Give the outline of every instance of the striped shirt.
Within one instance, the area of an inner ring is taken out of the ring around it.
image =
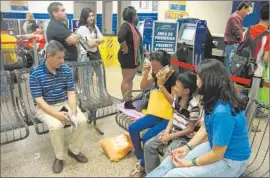
[[[71,69],[67,67],[67,66],[63,64],[57,69],[55,74],[53,74],[46,68],[45,60],[43,61],[42,61],[40,65],[30,73],[30,77],[29,81],[31,93],[33,98],[43,97],[45,101],[49,104],[54,104],[61,103],[65,101],[67,101],[68,97],[67,96],[67,91],[74,91],[75,89],[72,73]]]
[[[180,101],[180,99],[175,97],[174,99],[173,106],[174,110],[173,119],[173,129],[176,130],[182,130],[186,128],[189,122],[191,122],[195,123],[198,128],[200,121],[201,111],[199,103],[195,98],[192,98],[186,106],[185,108],[181,108],[179,103]],[[189,135],[193,135],[193,132],[192,134]]]

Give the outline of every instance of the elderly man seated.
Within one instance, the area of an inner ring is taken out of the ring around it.
[[[73,127],[71,138],[69,146],[68,155],[81,163],[87,163],[88,159],[80,152],[87,124],[87,120],[77,105],[73,78],[71,69],[64,65],[65,48],[58,42],[54,40],[51,40],[46,47],[46,59],[42,61],[40,65],[30,74],[30,85],[31,93],[37,106],[37,118],[47,125],[50,131],[52,146],[53,146],[56,158],[55,158],[52,169],[54,173],[59,173],[63,170],[64,162],[64,126],[73,123],[77,123]]]

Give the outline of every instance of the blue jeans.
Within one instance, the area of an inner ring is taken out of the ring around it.
[[[231,45],[226,45],[225,48],[225,62],[224,60],[225,64],[225,67],[229,75],[230,73],[231,75],[230,68],[230,62],[231,56],[235,53],[233,52],[237,49],[238,45],[239,44],[229,44]]]
[[[223,159],[214,163],[202,166],[185,167],[181,168],[176,168],[172,162],[170,156],[167,156],[163,161],[160,165],[160,166],[155,169],[146,176],[149,177],[237,177],[241,176],[244,172],[246,168],[247,164],[247,160],[245,161],[236,161],[228,159],[223,158]],[[209,142],[206,142],[201,144],[196,147],[186,155],[184,159],[189,160],[191,160],[196,157],[203,155],[211,150]]]
[[[146,115],[146,116],[140,119],[133,123],[129,126],[129,133],[132,140],[135,151],[137,158],[141,160],[141,165],[143,168],[145,164],[144,161],[144,154],[141,142],[144,144],[150,139],[157,135],[158,134],[163,130],[165,129],[168,123],[168,120],[165,120],[152,115]],[[148,128],[151,128],[143,135],[142,140],[141,140],[140,136],[140,132]]]
[[[94,67],[91,65],[81,67],[82,71],[80,71],[80,75],[83,75],[82,92],[87,96],[85,97],[89,99],[91,93],[92,96],[96,96],[96,93],[98,93],[99,100],[100,99],[108,98],[108,97],[105,91],[105,81],[103,80],[104,76],[103,77],[104,72],[103,69],[102,64],[101,64]],[[94,84],[90,82],[91,77],[92,79],[93,72],[95,72],[98,80],[98,91],[95,91],[93,86],[90,86],[89,88],[89,84],[92,85]],[[84,54],[79,58],[79,62],[88,62],[90,61],[88,56],[85,54]],[[92,76],[89,76],[90,75]]]

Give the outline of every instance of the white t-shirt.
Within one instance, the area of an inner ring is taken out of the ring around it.
[[[87,40],[95,39],[103,37],[103,36],[100,31],[98,27],[95,24],[95,26],[97,33],[95,33],[95,31],[90,32],[90,31],[87,26],[80,26],[77,31],[77,34],[81,36],[84,40],[89,41]],[[99,49],[96,47],[90,48],[89,46],[89,51],[94,53]],[[80,48],[81,54],[85,54],[87,53],[83,47],[81,45]]]

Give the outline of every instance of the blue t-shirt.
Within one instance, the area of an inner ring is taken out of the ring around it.
[[[214,107],[212,113],[208,115],[206,113],[204,118],[207,134],[208,132],[208,139],[211,147],[211,149],[213,145],[218,146],[227,146],[227,149],[224,155],[224,158],[239,161],[241,161],[249,159],[251,152],[250,146],[248,138],[248,132],[246,119],[245,115],[243,111],[238,113],[234,116],[232,115],[231,108],[231,104],[225,104],[219,100]]]

